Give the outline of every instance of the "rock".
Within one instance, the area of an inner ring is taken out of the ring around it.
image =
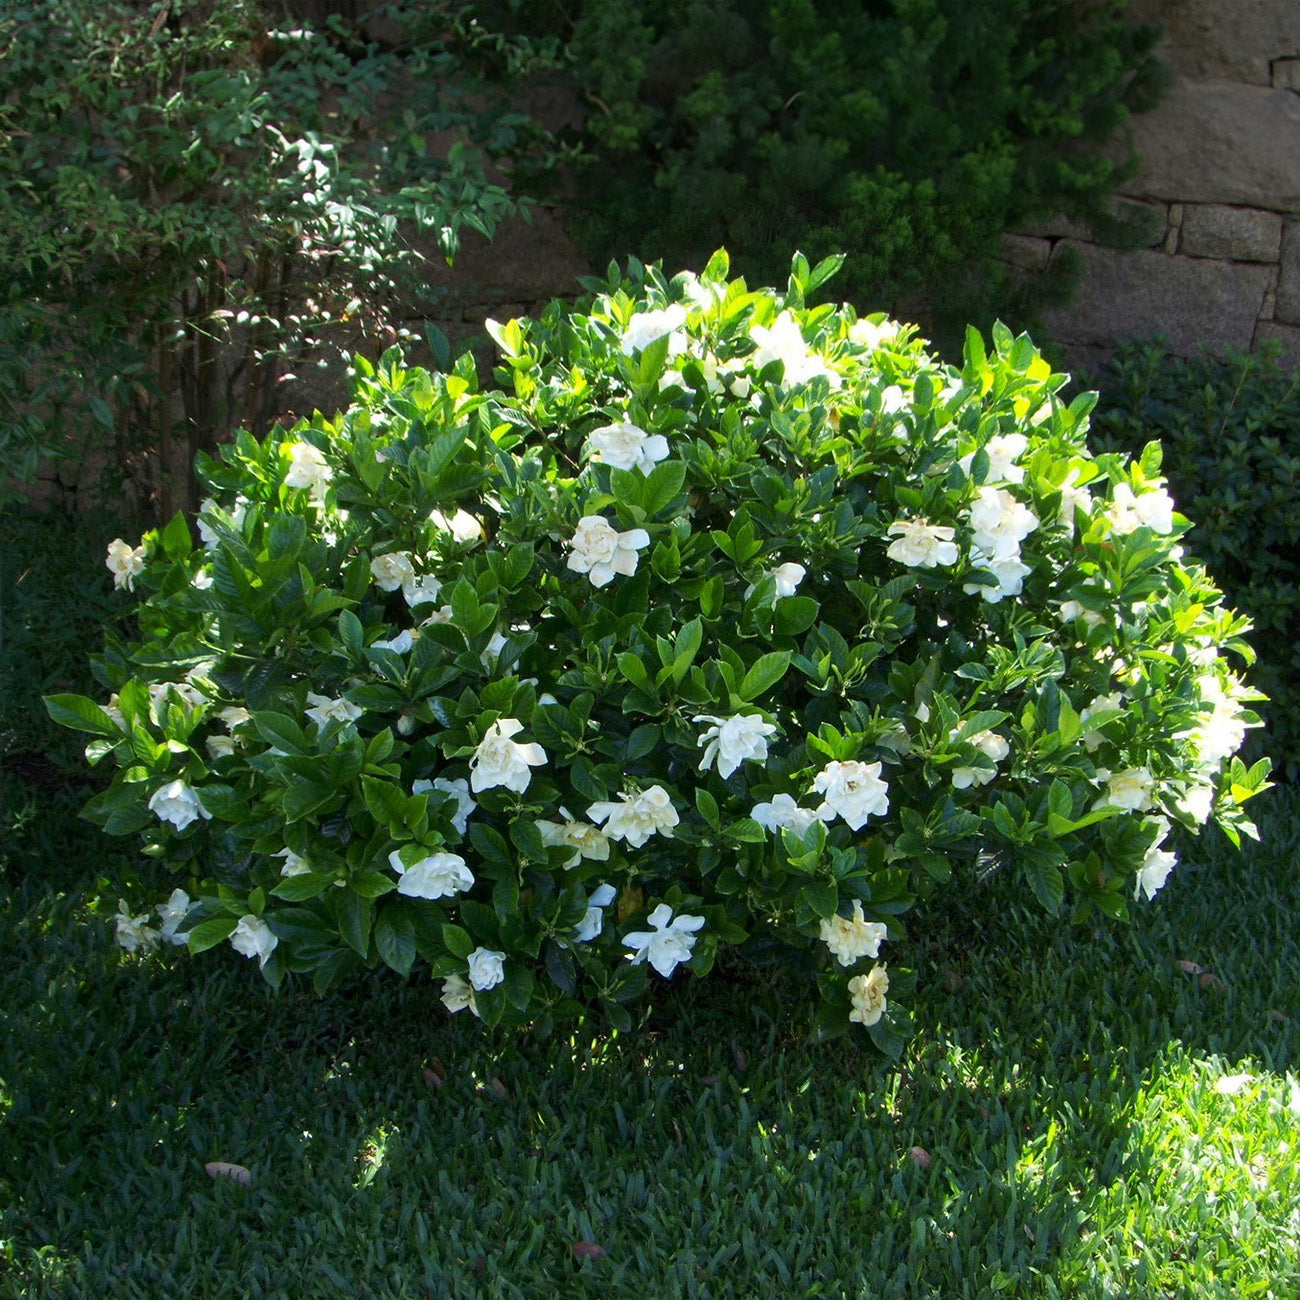
[[[1001,238],[1001,258],[1017,269],[1032,271],[1044,269],[1049,261],[1051,253],[1051,240],[1044,238],[1035,238],[1005,233]]]
[[[1178,74],[1200,79],[1225,78],[1263,86],[1270,85],[1270,61],[1300,54],[1300,6],[1293,0],[1130,0],[1128,15],[1132,22],[1159,25],[1164,29],[1164,39],[1157,53]]]
[[[1191,201],[1300,212],[1300,97],[1290,92],[1222,81],[1194,82],[1177,81],[1156,109],[1132,118],[1130,137],[1141,161],[1136,175],[1125,182],[1125,192],[1141,198],[1180,202]]]
[[[1076,299],[1070,307],[1046,311],[1043,318],[1057,340],[1071,350],[1078,345],[1109,346],[1118,338],[1165,335],[1173,352],[1192,356],[1203,347],[1219,352],[1250,347],[1265,294],[1275,273],[1270,267],[1205,259],[1166,256],[1163,252],[1143,250],[1122,252],[1067,241],[1061,246],[1073,249],[1083,262]]]
[[[1300,222],[1288,222],[1283,230],[1279,277],[1274,312],[1277,319],[1288,324],[1300,325]]]
[[[1254,344],[1256,351],[1270,343],[1278,345],[1278,362],[1287,371],[1300,371],[1300,327],[1284,324],[1277,321],[1261,321],[1257,329]]]
[[[1184,207],[1179,251],[1185,255],[1271,263],[1278,261],[1282,232],[1282,218],[1278,213],[1246,208],[1207,204],[1189,204]]]
[[[1300,58],[1287,58],[1275,60],[1272,65],[1272,84],[1274,88],[1284,89],[1294,92],[1300,91]]]

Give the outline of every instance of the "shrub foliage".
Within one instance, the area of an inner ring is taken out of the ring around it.
[[[532,34],[562,32],[575,86],[587,114],[578,138],[590,157],[571,208],[577,230],[600,259],[627,255],[699,267],[719,242],[729,246],[740,270],[766,281],[782,277],[792,240],[815,257],[848,250],[842,286],[850,300],[888,307],[922,303],[928,326],[957,352],[966,320],[990,321],[1020,298],[1024,286],[1009,281],[997,259],[999,235],[1023,220],[1064,211],[1122,233],[1107,217],[1110,195],[1128,164],[1098,149],[1135,108],[1149,106],[1159,78],[1149,52],[1156,30],[1130,26],[1122,0],[989,0],[922,0],[848,5],[820,0],[668,0],[652,6],[636,0],[513,1],[484,7],[491,22],[523,21]]]
[[[1212,570],[1231,602],[1248,614],[1256,630],[1252,638],[1260,658],[1253,678],[1269,699],[1262,711],[1267,731],[1253,742],[1257,749],[1266,737],[1268,751],[1293,779],[1300,769],[1300,697],[1296,685],[1300,671],[1300,517],[1295,502],[1300,473],[1300,376],[1283,373],[1273,359],[1261,355],[1173,357],[1162,342],[1128,341],[1097,378],[1102,397],[1093,421],[1100,444],[1129,453],[1155,438],[1164,448],[1171,493],[1196,523],[1186,540],[1187,548]]]
[[[682,966],[706,976],[722,950],[788,961],[819,984],[827,1033],[859,1021],[885,1048],[896,1044],[907,975],[891,958],[957,873],[998,871],[1053,912],[1124,918],[1133,896],[1153,896],[1175,861],[1162,842],[1172,824],[1249,829],[1239,805],[1266,782],[1235,758],[1255,698],[1224,655],[1248,658],[1246,626],[1177,543],[1185,527],[1160,483],[1156,445],[1136,459],[1090,455],[1084,439],[1091,396],[1070,401],[1028,338],[996,328],[991,351],[972,330],[960,369],[937,362],[908,327],[807,300],[836,267],[796,258],[786,293],[748,289],[717,253],[702,276],[616,269],[585,304],[491,327],[501,352],[500,388],[481,391],[468,358],[444,374],[358,362],[354,406],[257,440],[246,434],[199,470],[209,489],[195,546],[187,519],[108,550],[118,586],[140,590],[138,641],[112,643],[97,667],[111,698],[52,697],[53,716],[92,734],[89,757],[117,764],[112,783],[85,811],[111,833],[139,835],[173,875],[161,933],[198,951],[229,941],[275,983],[299,971],[324,990],[363,965],[431,966],[453,1011],[469,1006],[487,1022],[548,1024],[593,1000],[626,1025],[626,1003]],[[157,941],[150,917],[123,912],[118,929],[128,946]]]

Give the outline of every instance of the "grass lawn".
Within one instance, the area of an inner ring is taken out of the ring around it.
[[[1300,993],[1299,795],[1273,790],[1257,804],[1265,843],[1238,856],[1214,836],[1197,846],[1132,926],[1068,931],[1021,907],[1012,880],[973,884],[894,962],[917,967],[916,1031],[901,1062],[884,1061],[862,1038],[810,1043],[805,990],[770,977],[675,983],[636,1033],[537,1040],[489,1038],[468,1015],[449,1020],[429,982],[378,977],[321,1001],[297,985],[273,996],[234,952],[130,958],[113,943],[111,914],[140,864],[71,815],[76,803],[11,766],[4,776],[0,896],[0,1297],[636,1297],[1152,1297],[1295,1297],[1300,1291],[1300,1087],[1294,1077]],[[11,672],[12,694],[84,654],[88,641],[71,621],[40,627],[35,613],[8,641],[41,646],[40,664]],[[250,1186],[208,1177],[211,1160],[247,1166]],[[29,750],[36,721],[10,727]],[[74,641],[56,654],[56,631]]]

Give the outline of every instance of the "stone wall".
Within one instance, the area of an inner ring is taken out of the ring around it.
[[[1300,370],[1300,0],[1131,0],[1133,20],[1161,25],[1166,35],[1159,53],[1175,80],[1156,110],[1132,118],[1130,139],[1142,162],[1117,199],[1119,210],[1147,223],[1146,247],[1123,252],[1103,247],[1068,222],[1047,222],[1008,239],[1007,256],[1020,265],[1043,264],[1070,248],[1083,261],[1079,290],[1071,307],[1047,314],[1047,323],[1073,364],[1094,362],[1120,337],[1164,334],[1175,352],[1246,349],[1276,339],[1286,364]]]

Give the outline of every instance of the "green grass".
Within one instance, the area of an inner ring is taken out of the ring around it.
[[[1292,1077],[1300,952],[1293,924],[1300,892],[1290,858],[1300,829],[1300,798],[1273,793],[1264,850],[1184,864],[1131,929],[1059,933],[1034,915],[998,911],[996,891],[918,948],[917,1034],[897,1065],[856,1040],[809,1044],[801,990],[785,984],[683,985],[637,1034],[530,1041],[488,1039],[469,1018],[447,1019],[430,984],[377,978],[324,1002],[293,988],[272,997],[238,956],[129,958],[111,940],[112,886],[84,879],[88,855],[113,849],[76,829],[75,860],[39,859],[29,828],[27,868],[0,909],[6,969],[0,1075],[0,1295],[11,1296],[691,1296],[1294,1296],[1300,1289],[1300,1096]],[[248,1166],[252,1187],[210,1180],[203,1165],[217,1159]],[[571,1247],[596,1241],[606,1254],[583,1262]],[[1194,961],[1217,979],[1185,973],[1178,961]]]
[[[27,762],[4,779],[0,878],[0,1297],[563,1297],[854,1297],[949,1300],[980,1297],[1289,1297],[1300,1293],[1300,1091],[1294,1079],[1300,979],[1299,795],[1275,790],[1259,801],[1264,843],[1241,856],[1207,838],[1131,927],[1067,931],[1013,904],[1009,880],[970,886],[896,962],[917,967],[916,1032],[901,1063],[884,1061],[862,1039],[810,1043],[806,991],[782,980],[676,982],[638,1033],[538,1040],[489,1038],[469,1016],[448,1019],[429,983],[376,977],[322,1001],[293,986],[274,996],[234,952],[131,958],[114,945],[111,916],[124,889],[138,904],[161,891],[138,860],[72,817],[75,802],[49,784],[76,756],[33,715],[10,723],[51,765],[33,787]],[[20,674],[29,694],[94,639],[71,617],[33,633],[45,651]],[[248,1166],[251,1187],[211,1180],[203,1167],[216,1159]],[[597,1242],[604,1256],[583,1260],[572,1247]]]

